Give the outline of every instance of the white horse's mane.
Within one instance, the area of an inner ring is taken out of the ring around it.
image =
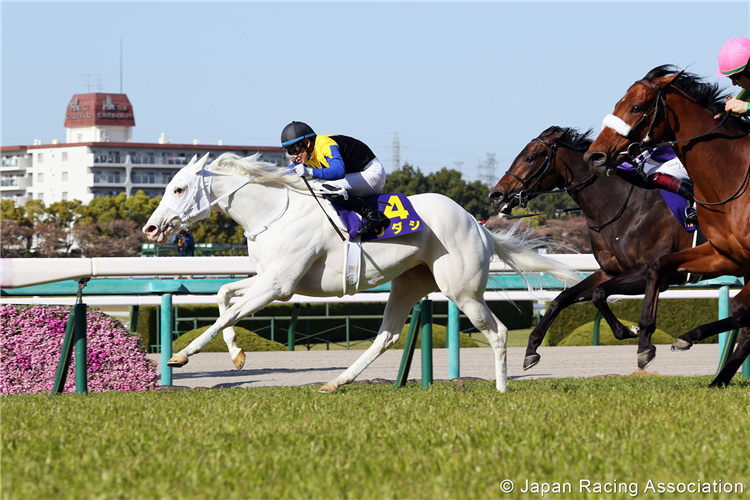
[[[253,178],[255,182],[263,184],[278,184],[293,187],[299,189],[304,189],[301,178],[294,174],[288,174],[288,167],[280,167],[274,163],[264,161],[260,160],[261,153],[257,153],[247,157],[241,157],[233,153],[223,153],[207,167],[209,170],[215,172],[223,172],[237,175],[248,178]]]

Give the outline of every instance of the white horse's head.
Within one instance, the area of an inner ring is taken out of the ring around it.
[[[169,183],[161,202],[142,230],[152,242],[163,243],[178,228],[186,226],[209,216],[211,207],[210,202],[210,193],[212,173],[204,168],[208,159],[208,152],[199,161],[196,154],[188,164],[179,171]]]

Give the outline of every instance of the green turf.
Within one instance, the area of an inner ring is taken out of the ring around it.
[[[212,499],[344,499],[471,499],[542,498],[539,494],[521,493],[526,481],[571,483],[574,493],[544,498],[635,498],[629,494],[606,495],[579,491],[579,480],[638,484],[638,498],[747,498],[750,476],[749,413],[750,381],[738,379],[726,390],[705,390],[710,377],[626,377],[510,381],[507,394],[497,394],[491,381],[437,383],[427,390],[414,383],[401,390],[389,385],[351,385],[337,395],[319,395],[314,387],[204,390],[49,396],[7,396],[0,398],[2,417],[1,479],[3,499],[172,499],[189,498]],[[649,482],[744,482],[745,494],[667,495],[643,491]],[[500,490],[504,478],[514,481],[517,487],[509,495]]]

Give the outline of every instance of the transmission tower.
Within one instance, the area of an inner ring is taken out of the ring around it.
[[[479,172],[477,176],[480,181],[488,186],[493,186],[497,181],[495,173],[497,165],[497,161],[495,158],[496,153],[486,153],[487,157],[483,164],[481,160],[477,168]]]
[[[455,161],[453,162],[456,167],[456,169],[460,174],[461,172],[462,176],[463,178],[462,165],[465,163],[461,161]]]
[[[400,151],[400,141],[398,137],[398,133],[395,134],[392,144],[392,171],[399,171],[401,166]]]

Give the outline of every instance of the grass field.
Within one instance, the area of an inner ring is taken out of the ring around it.
[[[164,499],[303,498],[323,499],[542,498],[543,483],[571,484],[570,494],[546,494],[543,498],[747,498],[750,485],[750,381],[739,379],[727,390],[705,390],[711,377],[610,377],[593,379],[549,379],[510,384],[507,394],[497,394],[493,382],[463,381],[437,384],[426,390],[414,383],[401,390],[389,385],[351,385],[335,396],[317,394],[315,387],[204,390],[50,396],[6,396],[0,399],[2,415],[1,495],[3,499]],[[667,494],[646,490],[650,482],[655,491],[659,483],[704,485],[714,481],[732,485],[733,493]],[[604,489],[628,485],[630,492],[596,493],[597,483]],[[525,492],[526,481],[538,484],[539,492]],[[504,493],[506,478],[516,483],[512,493]],[[590,481],[589,490],[580,491],[580,480]],[[735,483],[742,483],[744,493],[737,493]],[[634,497],[631,482],[639,489]]]

